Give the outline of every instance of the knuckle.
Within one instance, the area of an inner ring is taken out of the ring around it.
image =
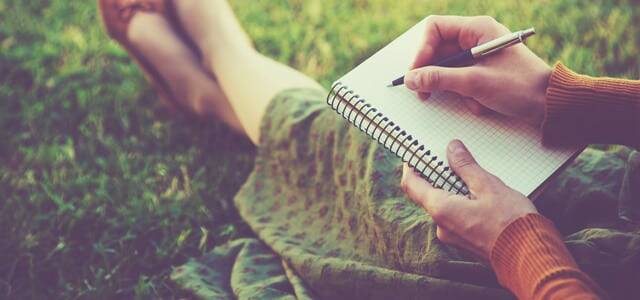
[[[428,71],[423,73],[423,75],[421,78],[421,86],[429,90],[436,90],[440,87],[441,81],[441,76],[442,78],[440,71],[436,70],[430,70]]]
[[[428,23],[433,23],[435,15],[427,15],[429,16],[425,17],[425,22]]]
[[[427,210],[429,213],[432,219],[437,223],[441,223],[442,222],[444,218],[446,218],[445,210],[440,207],[434,205],[433,202],[437,202],[435,201],[428,201],[427,204]]]
[[[430,15],[425,18],[425,21],[430,24],[435,23],[436,23],[436,21],[441,17],[438,15]]]
[[[465,168],[470,166],[475,165],[475,161],[471,156],[466,154],[462,154],[462,155],[457,156],[454,161],[454,164],[457,169]]]
[[[479,16],[478,18],[482,23],[490,25],[494,25],[498,23],[492,16],[484,15],[483,16]]]
[[[493,16],[479,16],[477,20],[479,24],[483,26],[488,26],[485,28],[491,32],[495,35],[502,34],[509,32],[508,28],[496,20]]]

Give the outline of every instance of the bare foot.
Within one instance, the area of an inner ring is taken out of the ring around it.
[[[153,13],[139,12],[133,18],[128,29],[128,37],[135,48],[142,52],[143,56],[152,64],[169,86],[175,100],[184,108],[202,117],[216,116],[240,133],[244,133],[243,128],[224,94],[215,80],[204,70],[195,54],[190,48],[186,46],[172,28],[168,20],[158,14]]]
[[[214,59],[213,56],[222,51],[231,51],[254,50],[250,39],[242,28],[234,14],[232,8],[226,0],[182,0],[174,2],[175,7],[178,17],[184,28],[199,48],[204,55],[203,59],[207,60]],[[208,62],[204,65],[210,65]]]

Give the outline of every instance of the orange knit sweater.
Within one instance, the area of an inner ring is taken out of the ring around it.
[[[581,144],[596,143],[623,144],[637,147],[640,143],[640,81],[582,76],[571,71],[559,62],[555,67],[550,79],[547,91],[545,120],[543,124],[543,139],[545,144]],[[579,269],[552,223],[539,214],[530,214],[514,221],[500,234],[493,248],[490,260],[500,283],[509,289],[520,299],[602,299],[607,297],[594,281]]]

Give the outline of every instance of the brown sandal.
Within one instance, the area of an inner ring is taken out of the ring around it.
[[[126,50],[140,66],[148,79],[156,90],[158,91],[163,102],[172,112],[182,108],[175,99],[173,94],[167,83],[157,70],[153,66],[130,42],[127,35],[127,31],[131,20],[136,13],[140,11],[152,12],[160,14],[169,18],[167,11],[168,0],[98,0],[100,11],[105,28],[111,37],[123,46]]]

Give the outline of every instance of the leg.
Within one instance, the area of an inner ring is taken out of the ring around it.
[[[259,128],[262,117],[269,102],[278,92],[288,88],[311,88],[318,89],[322,88],[318,83],[299,72],[289,67],[274,61],[258,53],[252,46],[246,34],[237,21],[229,4],[224,0],[182,0],[176,2],[176,9],[184,26],[203,53],[205,66],[212,72],[216,74],[223,91],[227,96],[245,131],[256,145],[259,141]]]
[[[210,74],[206,72],[190,49],[178,37],[167,20],[159,14],[140,12],[133,17],[127,34],[132,43],[158,70],[169,86],[174,96],[181,106],[200,116],[207,117],[213,115],[220,119],[236,131],[244,134],[244,130],[220,87]]]

